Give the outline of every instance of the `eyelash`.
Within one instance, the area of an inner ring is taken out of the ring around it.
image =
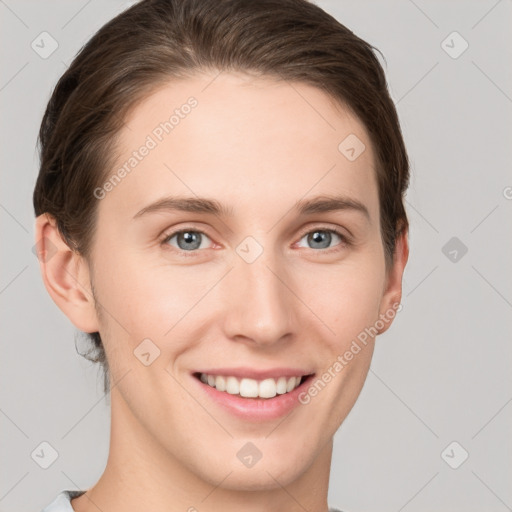
[[[304,236],[317,231],[322,231],[334,233],[341,239],[341,243],[336,246],[320,250],[310,249],[315,252],[328,253],[336,252],[351,245],[351,241],[347,235],[343,234],[338,230],[334,228],[325,226],[322,226],[302,232],[298,240],[301,240]],[[165,234],[165,236],[161,242],[161,245],[165,245],[175,236],[185,232],[190,232],[199,233],[209,238],[208,234],[201,230],[190,226],[192,227],[185,228]],[[185,251],[174,247],[172,248],[184,257],[194,257],[199,250]]]

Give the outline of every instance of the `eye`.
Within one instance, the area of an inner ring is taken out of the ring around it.
[[[341,240],[341,243],[335,245],[345,246],[349,244],[347,237],[345,236],[335,229],[331,228],[318,228],[304,234],[301,239],[302,240],[306,237],[306,242],[312,246],[309,248],[318,249],[331,249],[330,245],[333,240],[333,234],[334,236],[334,241],[337,238]]]
[[[195,252],[199,249],[204,249],[209,248],[206,242],[205,246],[205,239],[210,240],[208,236],[202,231],[190,228],[185,228],[166,235],[160,244],[165,245],[170,245],[174,247],[179,251],[191,253]],[[337,230],[332,228],[320,227],[303,234],[300,240],[306,239],[306,243],[311,244],[309,248],[316,249],[331,249],[338,250],[336,246],[344,247],[349,245],[349,241],[347,237]],[[333,247],[331,245],[334,236],[334,241],[338,238],[340,242]],[[175,240],[176,245],[170,241]]]
[[[210,238],[203,232],[195,229],[183,229],[167,235],[161,243],[172,245],[178,249],[184,251],[194,251],[197,249],[205,249],[203,242],[205,237],[208,239]],[[173,244],[169,244],[175,237],[176,239],[177,247]]]

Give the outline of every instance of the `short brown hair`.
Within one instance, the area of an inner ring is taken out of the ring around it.
[[[378,50],[360,38],[319,7],[307,0],[143,0],[106,23],[85,45],[59,80],[48,103],[39,132],[40,170],[32,197],[36,216],[46,212],[55,218],[60,233],[70,247],[88,259],[95,230],[97,211],[97,199],[93,191],[104,182],[114,162],[117,137],[128,112],[158,87],[175,78],[185,78],[201,71],[238,71],[294,82],[303,82],[321,89],[339,104],[349,108],[367,128],[375,151],[382,238],[388,268],[392,264],[396,238],[409,226],[402,199],[409,183],[409,163],[395,107],[389,94],[384,72],[373,50]],[[104,390],[109,389],[108,365],[100,335],[96,332],[88,334],[97,354],[90,360],[101,363],[104,371]]]

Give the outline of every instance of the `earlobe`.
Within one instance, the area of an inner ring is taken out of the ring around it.
[[[37,255],[44,284],[48,292],[56,304],[78,329],[84,332],[95,332],[99,330],[98,320],[94,304],[94,299],[90,287],[89,268],[86,260],[70,248],[63,239],[58,229],[55,219],[51,216],[45,213],[36,218],[35,227],[35,236]]]
[[[384,333],[390,326],[395,315],[401,308],[400,304],[402,296],[402,280],[409,253],[408,234],[408,229],[404,229],[397,238],[395,248],[393,263],[388,272],[384,294],[382,298],[380,312],[380,318],[384,320],[384,325],[382,329],[379,329],[379,334]]]

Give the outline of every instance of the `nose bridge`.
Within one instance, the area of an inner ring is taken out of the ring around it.
[[[229,295],[228,303],[229,307],[226,312],[226,325],[227,335],[231,337],[242,336],[258,344],[269,344],[276,343],[286,335],[293,332],[294,318],[294,312],[293,295],[284,283],[288,282],[288,277],[283,265],[273,250],[262,250],[260,255],[253,260],[244,257],[244,253],[235,257],[235,267],[228,278],[226,291]],[[244,248],[243,244],[237,249]]]

